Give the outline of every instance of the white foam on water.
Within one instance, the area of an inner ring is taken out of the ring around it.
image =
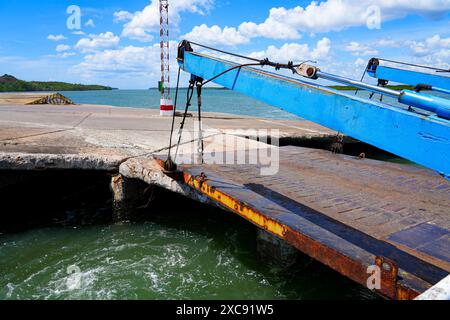
[[[9,282],[6,286],[7,291],[6,294],[6,298],[11,298],[13,294],[16,287],[14,284],[10,283]]]

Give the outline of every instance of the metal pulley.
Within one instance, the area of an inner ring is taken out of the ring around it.
[[[311,65],[306,64],[302,64],[296,68],[296,73],[306,78],[314,79],[314,80],[318,79],[317,72],[321,70],[316,67]]]

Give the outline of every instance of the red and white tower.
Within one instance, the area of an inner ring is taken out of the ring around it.
[[[160,33],[161,41],[160,39],[161,55],[161,81],[159,86],[161,91],[160,114],[163,116],[172,116],[174,111],[173,103],[170,97],[170,61],[169,48],[170,50],[169,41],[169,7],[168,0],[160,0]]]

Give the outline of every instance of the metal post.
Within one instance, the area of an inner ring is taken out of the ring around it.
[[[161,95],[160,114],[164,116],[172,116],[174,111],[173,110],[173,105],[172,101],[170,97],[170,56],[169,49],[170,51],[169,40],[169,7],[168,0],[160,0],[160,33],[161,41],[160,39],[161,57]]]

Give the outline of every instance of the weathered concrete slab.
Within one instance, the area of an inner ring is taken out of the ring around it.
[[[119,157],[124,161],[129,158],[143,156],[167,151],[170,132],[171,118],[160,117],[158,110],[139,109],[89,105],[69,106],[56,106],[48,105],[36,106],[14,105],[0,105],[0,153],[3,153],[3,167],[10,162],[9,154],[62,155],[63,159],[68,155],[73,158],[82,158],[87,155],[101,159],[111,159],[110,163],[115,163]],[[227,138],[221,139],[212,138],[219,135],[224,136],[230,136],[228,129],[279,129],[280,135],[308,139],[312,137],[333,137],[335,133],[312,123],[304,121],[277,121],[221,114],[211,114],[205,113],[204,118],[206,152],[223,147],[227,142]],[[196,139],[194,132],[194,124],[195,118],[188,118],[180,152],[192,152],[192,140]],[[249,142],[257,147],[259,142]],[[177,118],[177,127],[182,119]],[[178,138],[175,131],[174,141]],[[67,164],[62,165],[66,168]]]
[[[124,160],[124,158],[117,155],[106,156],[101,154],[50,154],[28,153],[12,153],[0,152],[0,170],[50,170],[54,169],[61,170],[69,170],[73,169],[82,170],[109,171],[116,171],[120,165]]]

